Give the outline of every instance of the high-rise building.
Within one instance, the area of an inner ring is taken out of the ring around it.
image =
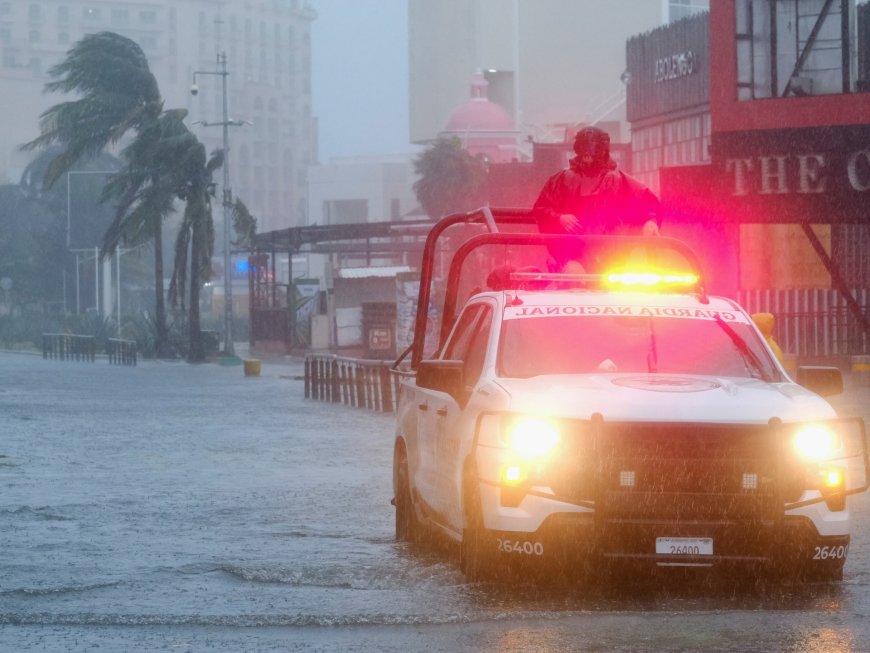
[[[205,124],[222,122],[222,85],[220,76],[197,76],[198,94],[190,94],[194,71],[219,71],[218,53],[226,53],[229,118],[242,125],[230,127],[230,184],[234,195],[242,199],[257,218],[260,232],[303,223],[307,207],[305,196],[307,166],[317,158],[316,126],[311,111],[311,62],[310,29],[317,13],[303,0],[272,0],[253,3],[217,0],[0,0],[0,91],[5,99],[0,135],[0,181],[15,184],[33,153],[21,153],[17,147],[39,134],[38,115],[64,97],[42,92],[50,67],[61,61],[72,44],[88,33],[112,31],[131,38],[141,46],[156,77],[167,108],[187,108],[190,112],[188,122],[209,151],[222,147],[222,129]]]
[[[602,123],[625,124],[626,42],[629,37],[706,8],[709,0],[619,0],[409,0],[409,47],[410,134],[412,143],[428,143],[444,130],[453,110],[468,99],[468,80],[477,68],[483,71],[487,82],[488,99],[502,106],[512,117],[519,136],[519,159],[530,155],[529,137],[538,142],[561,141],[567,128],[580,123]],[[628,140],[628,133],[614,135],[619,140]]]

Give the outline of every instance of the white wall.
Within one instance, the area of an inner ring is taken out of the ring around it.
[[[328,164],[310,167],[308,177],[308,208],[309,224],[329,224],[323,210],[324,202],[339,200],[365,200],[368,205],[367,222],[390,221],[392,199],[398,199],[400,216],[416,207],[416,199],[413,192],[413,168],[408,156],[389,159],[375,158],[364,158],[338,159]]]

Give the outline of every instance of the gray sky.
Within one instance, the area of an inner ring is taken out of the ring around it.
[[[319,119],[320,161],[325,163],[332,157],[386,154],[413,151],[408,134],[407,0],[310,0],[319,15],[312,25],[312,77],[313,113]]]

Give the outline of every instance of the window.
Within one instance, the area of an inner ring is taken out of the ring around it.
[[[70,19],[69,10],[68,6],[63,6],[58,7],[57,14],[57,19],[58,25],[64,26],[68,25]]]
[[[152,10],[142,10],[139,15],[139,19],[141,24],[146,25],[152,25],[156,24],[157,20],[157,15],[156,11]]]
[[[795,0],[791,2],[760,3],[749,0],[736,0],[735,50],[737,55],[738,97],[741,101],[762,98],[847,93],[853,91],[857,72],[853,70],[856,52],[863,46],[860,38],[851,38],[850,16],[842,14],[844,8],[849,12],[854,2],[823,3],[816,0]]]
[[[669,12],[668,19],[670,23],[692,15],[699,12],[709,10],[709,0],[670,0],[668,8]]]
[[[467,388],[473,387],[479,379],[483,369],[492,319],[492,310],[487,304],[473,304],[465,309],[460,317],[448,342],[445,347],[443,359],[448,360],[463,360],[463,377],[464,383]]]
[[[86,20],[98,20],[100,17],[100,9],[96,7],[91,6],[87,6],[82,9],[82,18]]]
[[[467,350],[473,335],[473,329],[484,305],[479,304],[475,304],[468,307],[464,310],[456,324],[452,333],[445,347],[443,359],[450,360],[461,360]]]
[[[41,17],[41,9],[40,5],[36,4],[31,4],[29,7],[29,18],[32,20],[39,20]]]
[[[480,320],[475,329],[467,351],[464,357],[463,378],[466,388],[473,388],[480,378],[484,366],[492,320],[492,309],[486,305],[483,309]]]
[[[498,373],[506,377],[527,378],[545,374],[564,374],[608,372],[688,374],[707,374],[716,376],[758,378],[780,381],[780,376],[760,339],[750,325],[736,322],[728,323],[705,318],[619,316],[569,316],[515,319],[504,320]]]

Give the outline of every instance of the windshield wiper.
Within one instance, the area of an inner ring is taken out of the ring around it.
[[[759,357],[751,348],[745,339],[741,336],[728,324],[718,315],[713,319],[717,324],[728,336],[743,359],[753,377],[768,382],[773,380],[765,369],[765,367]]]

